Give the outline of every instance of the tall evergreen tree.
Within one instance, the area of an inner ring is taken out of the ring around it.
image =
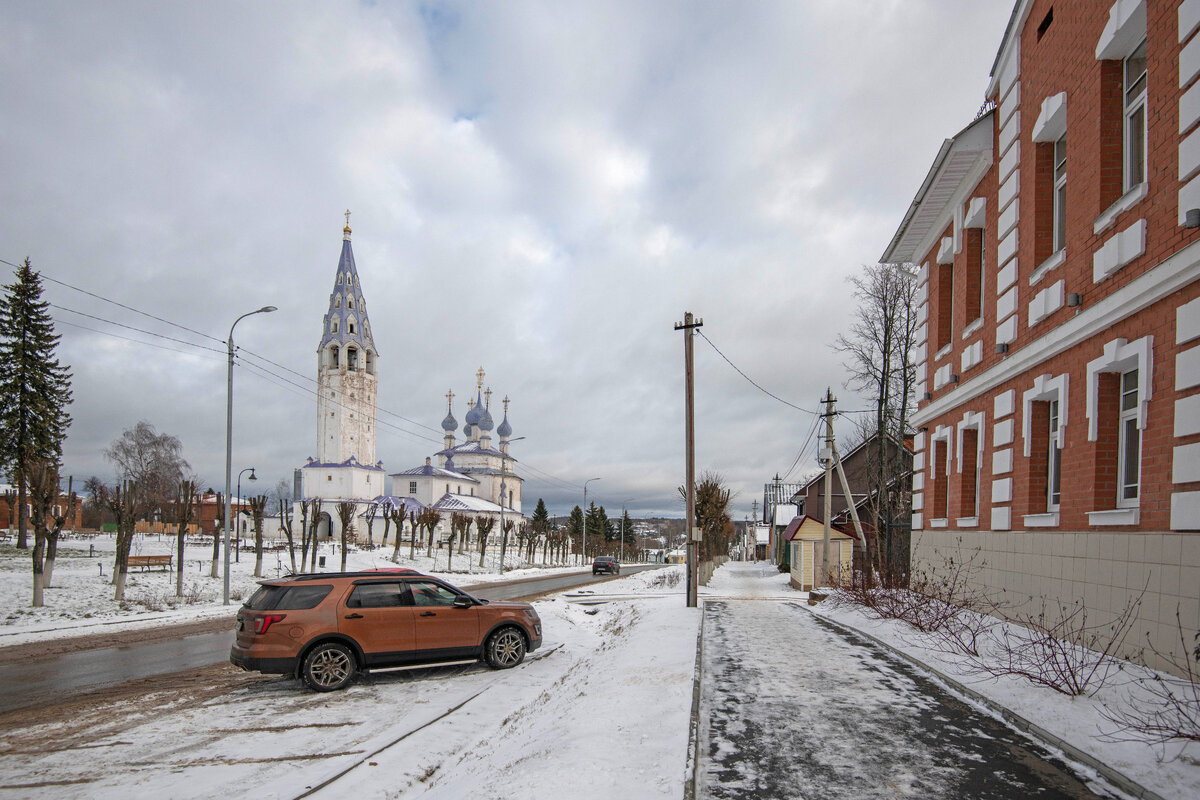
[[[532,524],[533,530],[540,534],[544,534],[549,531],[551,526],[548,511],[543,499],[539,497],[535,510],[532,515]]]
[[[67,409],[71,402],[70,371],[54,355],[61,336],[55,334],[47,303],[43,298],[41,279],[28,259],[16,271],[16,282],[5,286],[0,302],[0,464],[17,488],[20,513],[18,519],[18,547],[26,549],[27,491],[29,472],[35,462],[48,462],[56,467],[61,464],[62,444],[71,421]]]

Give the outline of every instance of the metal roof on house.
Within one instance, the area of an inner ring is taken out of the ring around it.
[[[355,468],[382,472],[384,468],[380,465],[366,465],[359,463],[354,456],[350,456],[345,462],[320,462],[310,459],[304,466],[304,468]]]
[[[483,498],[475,496],[447,493],[442,496],[433,506],[435,510],[444,511],[486,512],[499,513],[503,510],[507,513],[520,516],[519,512],[512,509],[504,508],[497,504]]]
[[[389,477],[414,476],[443,477],[458,480],[465,480],[478,484],[477,480],[462,472],[452,471],[427,464],[401,472],[393,473]]]

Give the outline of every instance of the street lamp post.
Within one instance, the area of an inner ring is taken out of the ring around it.
[[[501,543],[500,554],[499,573],[503,575],[504,569],[504,561],[506,550],[506,536],[504,526],[504,519],[506,492],[506,474],[505,469],[508,456],[506,452],[502,452],[501,478],[500,489],[500,527]],[[510,442],[526,439],[524,436],[506,440]]]
[[[585,480],[583,493],[584,497],[583,516],[581,528],[581,550],[580,555],[581,559],[580,563],[581,567],[585,560],[586,540],[586,525],[587,503],[587,484],[595,480],[601,480],[600,476]]]
[[[239,316],[231,326],[227,342],[228,365],[227,376],[227,425],[225,491],[224,560],[223,604],[230,605],[230,573],[229,530],[231,522],[231,499],[230,494],[232,471],[233,370],[235,348],[233,336],[234,328],[244,318],[255,314],[273,312],[278,309],[274,306],[266,306]]]
[[[240,486],[241,478],[246,472],[250,472],[249,481],[253,481],[257,480],[253,466],[242,470],[238,475],[237,487],[237,491],[236,495],[239,501],[238,506],[238,527],[236,533],[236,541],[238,546],[235,549],[235,554],[234,558],[237,563],[240,563],[240,554],[241,544],[240,540],[242,531],[240,525],[240,515],[243,511],[244,507],[240,493]]]

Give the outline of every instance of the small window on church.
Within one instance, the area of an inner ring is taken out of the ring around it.
[[[341,296],[336,294],[334,302],[334,307],[336,308],[340,308],[341,306]]]
[[[353,322],[349,322],[351,323],[348,323],[348,332],[353,335],[355,331]]]
[[[471,488],[471,496],[473,496],[475,495],[475,491],[474,488]]]
[[[347,307],[351,309],[355,308],[354,307],[354,298],[352,297],[348,297],[347,300]]]
[[[347,351],[347,368],[350,370],[357,370],[357,358],[358,350],[352,348]]]
[[[409,494],[414,496],[417,491],[417,481],[409,481]]]
[[[331,321],[331,333],[338,333],[338,322],[336,319]]]
[[[340,285],[339,286],[343,284],[343,275],[339,273],[337,280],[337,285]]]

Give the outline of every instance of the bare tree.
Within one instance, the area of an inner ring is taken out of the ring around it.
[[[399,553],[402,542],[402,534],[405,517],[405,506],[402,502],[398,507],[385,508],[385,519],[395,522],[396,530],[396,535],[392,557],[393,563],[398,563]],[[411,529],[411,536],[415,541],[416,533],[416,527],[414,523]]]
[[[914,347],[918,323],[915,303],[917,286],[912,265],[877,264],[864,267],[862,273],[849,279],[859,300],[848,334],[838,335],[834,349],[843,354],[848,375],[846,386],[869,393],[874,403],[874,444],[871,455],[867,494],[872,500],[868,509],[872,519],[866,537],[865,578],[870,584],[876,549],[873,533],[888,528],[888,521],[907,510],[910,499],[902,488],[907,467],[903,458],[902,446],[908,431],[908,421],[916,375],[911,353]]]
[[[378,513],[381,504],[377,501],[372,501],[367,506],[366,512],[368,531],[368,545],[371,550],[374,546],[373,541],[373,526],[375,518]]]
[[[177,536],[176,597],[183,597],[183,587],[185,544],[186,535],[195,506],[197,487],[195,480],[182,480],[179,485],[176,502],[178,522]]]
[[[264,515],[268,499],[265,494],[250,498],[250,505],[255,537],[255,553],[256,557],[254,577],[262,577],[263,531],[263,525]]]
[[[225,528],[224,509],[224,495],[219,492],[215,494],[216,506],[214,516],[214,528],[213,551],[211,566],[210,577],[215,578],[219,577],[219,562],[221,539]]]
[[[478,532],[479,566],[483,568],[486,551],[489,536],[496,523],[496,518],[486,515],[476,515],[474,521]]]
[[[32,561],[33,607],[40,607],[44,606],[44,588],[49,582],[44,573],[44,562],[47,538],[47,523],[51,516],[51,509],[59,491],[59,468],[53,460],[33,460],[26,464],[25,478],[27,482],[30,505],[30,518],[34,539],[34,546],[32,550]]]
[[[291,574],[296,572],[295,546],[293,530],[294,511],[288,490],[286,481],[281,481],[276,485],[275,494],[279,505],[280,525],[287,541]]]
[[[103,452],[105,456],[117,469],[120,478],[134,481],[139,486],[138,491],[144,513],[154,515],[169,507],[181,482],[191,467],[182,455],[182,445],[179,439],[168,434],[159,434],[151,424],[143,420],[127,430]]]
[[[128,558],[133,536],[134,526],[138,505],[137,498],[138,490],[135,481],[126,480],[111,489],[106,489],[103,495],[105,505],[115,517],[117,526],[116,550],[113,581],[115,587],[114,600],[123,601],[128,569]]]
[[[341,570],[345,572],[347,561],[347,547],[350,540],[350,534],[354,532],[354,520],[357,508],[354,502],[344,501],[337,504],[337,511],[341,528]]]

